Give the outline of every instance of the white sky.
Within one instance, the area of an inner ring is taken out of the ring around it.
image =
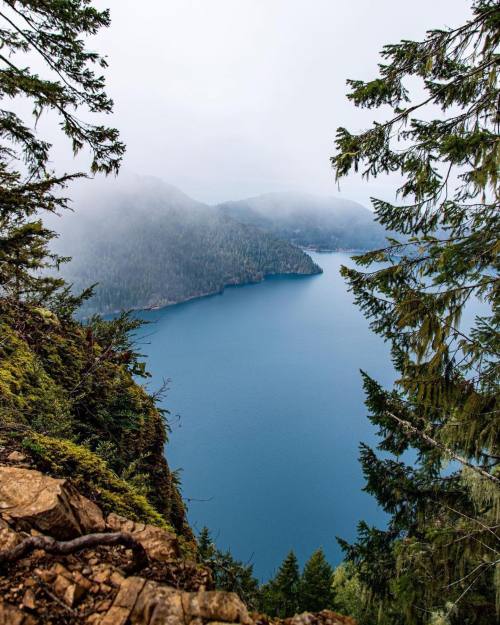
[[[128,147],[124,163],[126,170],[158,176],[199,200],[210,203],[280,190],[297,190],[338,195],[329,162],[336,128],[342,124],[355,131],[367,126],[378,113],[355,109],[346,98],[345,78],[374,78],[381,46],[405,38],[421,38],[427,28],[460,25],[470,14],[470,0],[457,0],[245,0],[97,0],[97,6],[111,8],[112,26],[91,43],[109,56],[108,91],[115,101],[115,113],[112,123],[119,128]],[[379,179],[368,184],[353,176],[341,184],[340,195],[368,205],[370,195],[391,199],[396,180]],[[58,139],[54,156],[68,164],[69,152]]]

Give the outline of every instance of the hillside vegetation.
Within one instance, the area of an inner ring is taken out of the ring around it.
[[[383,246],[385,242],[385,229],[374,221],[374,214],[356,202],[335,198],[296,193],[269,193],[239,201],[229,201],[218,206],[224,213],[243,223],[256,226],[276,236],[299,246],[324,251],[347,249],[365,250]]]
[[[180,534],[191,540],[192,535],[185,519],[184,506],[177,490],[175,477],[169,469],[163,451],[167,436],[165,416],[155,405],[154,399],[134,380],[134,375],[145,375],[127,333],[135,328],[137,323],[124,316],[111,322],[94,319],[84,326],[63,314],[58,315],[46,308],[0,299],[0,428],[3,433],[19,438],[34,457],[39,467],[59,477],[69,477],[106,510],[124,514],[131,518],[161,526],[170,525]]]
[[[120,310],[169,305],[204,295],[221,292],[225,286],[256,282],[271,274],[289,274],[310,275],[321,271],[308,255],[292,245],[250,225],[241,224],[220,211],[193,200],[180,191],[156,179],[136,177],[125,181],[119,180],[96,186],[92,193],[84,194],[75,202],[76,212],[66,216],[56,225],[63,233],[54,246],[58,253],[72,256],[72,261],[62,267],[62,276],[72,284],[75,291],[82,290],[94,283],[98,283],[94,296],[84,304],[83,311],[88,314],[93,312],[108,313]]]

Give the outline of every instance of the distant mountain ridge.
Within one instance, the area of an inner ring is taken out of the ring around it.
[[[257,282],[269,275],[280,274],[313,275],[322,271],[302,250],[252,225],[240,223],[219,209],[195,201],[178,189],[153,178],[134,177],[128,180],[108,181],[92,187],[93,194],[85,194],[75,202],[76,212],[65,215],[58,227],[61,235],[54,245],[55,252],[72,257],[72,261],[61,268],[62,276],[73,285],[74,291],[80,291],[92,284],[98,283],[94,296],[83,306],[82,314],[110,313],[125,309],[137,309],[170,305],[205,295],[221,292],[225,286]]]
[[[372,249],[384,245],[386,233],[383,227],[375,221],[373,213],[357,202],[331,197],[325,197],[302,193],[274,192],[238,201],[230,201],[217,205],[223,213],[245,224],[256,226],[276,236],[301,247],[325,251],[344,249]]]

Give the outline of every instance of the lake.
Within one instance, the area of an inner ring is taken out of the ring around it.
[[[373,444],[376,439],[365,409],[359,369],[363,369],[386,386],[394,380],[388,346],[370,331],[367,322],[355,306],[338,269],[343,264],[353,264],[345,253],[310,254],[325,271],[319,276],[270,278],[260,284],[229,288],[221,295],[204,298],[161,310],[145,312],[140,315],[153,323],[142,330],[145,343],[141,347],[153,377],[151,389],[157,388],[163,378],[170,378],[170,389],[163,403],[171,412],[172,433],[165,452],[172,469],[182,468],[182,495],[188,502],[190,523],[195,530],[208,525],[220,548],[230,548],[234,556],[245,562],[252,561],[258,578],[268,579],[292,547],[302,564],[320,545],[333,565],[343,558],[334,536],[353,540],[359,519],[382,526],[385,517],[372,497],[362,492],[363,479],[358,460],[359,441]]]

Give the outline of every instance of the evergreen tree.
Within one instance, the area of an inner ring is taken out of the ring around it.
[[[46,211],[55,213],[68,206],[68,200],[60,192],[68,182],[82,174],[56,174],[50,167],[50,143],[37,135],[36,122],[44,112],[51,112],[59,118],[61,131],[69,138],[74,154],[87,147],[92,155],[91,172],[117,172],[124,150],[116,129],[82,121],[80,114],[85,111],[90,114],[111,113],[113,104],[104,91],[104,79],[99,71],[107,66],[105,59],[95,52],[86,49],[85,37],[93,35],[101,28],[109,25],[109,12],[96,10],[88,0],[61,0],[57,2],[34,2],[26,0],[0,0],[0,36],[3,44],[0,53],[0,95],[3,105],[0,115],[0,132],[2,139],[0,146],[0,295],[37,303],[44,301],[62,286],[62,281],[44,276],[42,270],[60,263],[63,259],[49,253],[47,245],[56,234],[44,227],[38,215]],[[23,119],[17,112],[20,98],[33,104],[33,117],[31,121]],[[35,71],[25,64],[31,62],[41,70]]]
[[[299,595],[300,575],[298,561],[293,551],[290,551],[277,571],[276,576],[261,588],[262,600],[262,609],[267,615],[283,618],[292,616],[298,612],[299,606]]]
[[[355,619],[359,625],[374,625],[377,621],[377,606],[369,605],[366,600],[367,588],[359,579],[359,575],[352,563],[341,563],[334,571],[332,581],[332,601],[334,610],[342,614],[351,616]]]
[[[358,134],[339,127],[336,141],[337,153],[332,159],[338,178],[360,169],[366,178],[397,171],[403,179],[396,203],[372,199],[378,221],[397,235],[382,249],[356,257],[359,269],[342,268],[357,303],[369,319],[373,330],[389,341],[398,378],[394,390],[387,391],[366,374],[362,374],[372,421],[378,428],[383,459],[364,444],[360,451],[367,489],[391,517],[386,530],[379,530],[361,523],[356,544],[341,543],[374,602],[379,602],[383,623],[429,623],[437,620],[490,625],[497,619],[500,593],[500,537],[498,533],[500,501],[500,424],[498,405],[500,336],[499,275],[499,129],[498,46],[500,42],[500,6],[497,0],[478,0],[472,4],[472,19],[458,27],[428,31],[423,41],[405,41],[383,47],[379,76],[371,81],[349,80],[351,102],[360,107],[393,109],[389,118]],[[485,311],[467,327],[460,322],[469,303],[481,299]],[[420,101],[414,99],[409,88],[419,79],[426,94]],[[412,447],[416,461],[410,465],[402,461],[401,455]]]
[[[198,539],[198,556],[201,562],[208,562],[213,555],[215,551],[215,546],[212,541],[209,529],[205,525],[200,532]]]
[[[211,570],[216,589],[237,593],[244,602],[251,608],[257,608],[259,601],[259,584],[253,573],[253,566],[250,564],[245,564],[235,559],[229,550],[225,551],[219,550],[212,539],[210,532],[207,527],[203,527],[198,538],[198,555],[200,562],[206,566]]]
[[[301,611],[317,612],[331,607],[332,601],[332,582],[333,570],[326,560],[323,550],[321,548],[314,552],[306,564],[301,578],[299,604]]]

